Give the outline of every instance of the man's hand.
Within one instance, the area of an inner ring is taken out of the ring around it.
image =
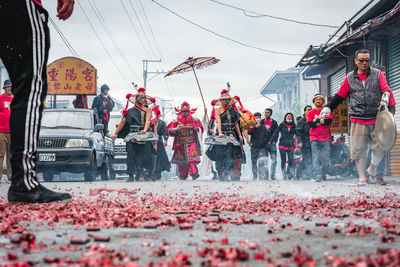
[[[254,126],[257,128],[258,128],[262,125],[259,123],[258,123]]]
[[[211,128],[209,131],[211,135],[214,135],[214,132]]]
[[[116,140],[117,139],[117,135],[115,133],[112,137],[113,140]]]
[[[218,137],[224,137],[226,136],[222,133],[218,135],[220,136]]]
[[[300,143],[298,144],[299,148],[302,148],[304,146],[302,145],[304,144]]]
[[[390,94],[388,91],[385,91],[382,96],[381,99],[381,103],[379,104],[383,105],[388,106]]]
[[[164,143],[163,143],[165,147],[168,145],[166,140],[165,142],[164,140]]]
[[[147,132],[144,130],[142,130],[138,133],[141,134],[145,134]]]
[[[331,111],[329,107],[323,107],[323,109],[321,111],[320,115],[323,119],[324,118],[327,116],[330,116],[328,115],[332,112]]]
[[[61,20],[65,20],[69,18],[72,14],[74,6],[74,0],[58,0],[57,11],[57,17]]]

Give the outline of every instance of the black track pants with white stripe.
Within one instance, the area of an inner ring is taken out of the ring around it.
[[[0,56],[8,72],[13,85],[12,90],[14,98],[11,104],[10,130],[11,138],[11,147],[12,185],[24,190],[30,190],[39,185],[36,175],[36,153],[42,110],[47,91],[46,68],[50,44],[49,39],[49,30],[47,25],[48,13],[41,7],[30,0],[0,0]]]

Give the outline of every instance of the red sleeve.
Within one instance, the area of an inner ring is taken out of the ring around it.
[[[307,116],[307,122],[313,121],[314,113],[314,109],[310,111]]]
[[[388,106],[395,106],[396,104],[393,94],[393,93],[389,86],[388,86],[386,78],[383,72],[380,72],[379,79],[379,86],[381,93],[386,92],[384,91],[389,91],[390,93],[389,102]]]
[[[338,92],[337,91],[337,95],[341,97],[342,98],[347,98],[349,93],[349,84],[347,76],[346,76]]]
[[[176,127],[176,123],[173,121],[169,123],[167,127],[167,131],[168,135],[173,136],[177,135],[172,131],[170,131],[171,129]]]

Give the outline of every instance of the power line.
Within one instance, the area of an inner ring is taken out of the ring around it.
[[[70,51],[72,55],[78,58],[79,58],[78,54],[77,53],[67,39],[60,29],[58,27],[51,17],[49,15],[49,20],[53,26],[55,30],[56,30],[60,37],[67,47],[69,51]]]
[[[78,2],[80,8],[89,24],[96,36],[99,41],[103,47],[106,53],[116,68],[117,70],[120,74],[125,80],[126,82],[130,84],[126,77],[124,75],[119,67],[113,59],[105,45],[96,31],[94,27],[89,19],[80,2],[81,1],[77,1],[77,4]]]
[[[143,33],[145,39],[150,49],[153,54],[153,56],[157,58],[158,57],[152,46],[151,42],[150,42],[145,29],[142,24],[137,12],[132,2],[132,0],[129,0],[130,4],[136,18]],[[167,90],[170,95],[171,93],[171,92],[168,86],[165,85],[165,81],[163,82],[161,82],[162,87]],[[160,52],[160,57],[162,57],[162,55]],[[146,18],[146,14],[144,13],[145,18]],[[154,41],[156,42],[155,38]],[[151,27],[150,30],[151,32]]]
[[[320,24],[308,22],[301,21],[277,16],[270,15],[268,14],[251,11],[241,8],[214,0],[209,0],[209,1],[228,7],[238,10],[242,11],[244,14],[246,16],[254,18],[264,17],[268,17],[274,19],[300,24],[312,26],[323,27],[331,28],[335,28],[336,29],[340,27],[331,25],[324,24]]]
[[[133,69],[127,60],[115,39],[112,33],[108,27],[107,28],[107,24],[105,21],[95,2],[94,0],[92,6],[91,0],[88,0],[89,3],[96,16],[102,25],[102,26],[109,38],[110,38],[116,49],[121,58],[125,63],[128,67],[130,71],[134,74],[135,78],[135,79],[139,79],[139,77],[135,71]]]
[[[157,49],[159,53],[162,60],[160,65],[162,64],[165,69],[168,69],[165,64],[166,62],[163,56],[160,48],[156,39],[147,15],[141,0],[139,0],[140,5],[146,21],[148,27],[150,31],[152,37],[155,43]],[[174,97],[176,96],[175,92],[174,87],[169,85],[170,80],[168,78],[167,80],[163,79],[159,79],[161,83],[161,84],[165,83],[168,91],[171,95],[171,91]]]
[[[151,44],[148,39],[145,31],[139,18],[133,5],[132,0],[129,1],[135,16],[139,24],[140,28],[141,28],[146,41],[150,49],[153,54],[154,57],[158,57],[157,56],[152,47]]]
[[[277,51],[266,49],[265,49],[248,44],[238,41],[215,32],[200,25],[184,17],[164,6],[154,0],[150,0],[162,8],[184,20],[193,25],[219,37],[230,41],[241,45],[247,47],[255,49],[261,51],[276,54],[286,55],[293,56],[300,56],[304,54],[301,54],[292,53]]]
[[[146,48],[146,47],[141,39],[139,34],[135,26],[127,9],[126,8],[124,2],[123,4],[123,0],[120,0],[120,1],[127,16],[130,22],[130,23],[134,30],[137,36],[137,37],[141,44],[144,50],[148,57],[151,57],[147,49]]]
[[[162,59],[162,53],[158,45],[157,39],[156,39],[151,27],[151,26],[149,22],[148,17],[146,13],[141,0],[139,0],[140,5],[142,10],[147,24],[150,31],[152,37],[155,42],[156,47]]]

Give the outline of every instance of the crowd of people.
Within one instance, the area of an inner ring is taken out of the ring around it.
[[[349,96],[349,114],[351,126],[350,139],[350,148],[351,160],[355,161],[359,178],[358,185],[364,185],[370,183],[385,184],[382,171],[377,174],[376,168],[383,158],[384,152],[377,143],[374,127],[379,105],[386,105],[394,115],[395,103],[392,91],[388,86],[383,72],[375,68],[369,66],[369,51],[364,49],[356,52],[355,59],[356,69],[347,75],[340,89],[329,103],[325,103],[324,96],[318,93],[313,96],[312,105],[305,105],[303,117],[296,118],[291,112],[286,113],[281,123],[273,119],[273,109],[265,108],[264,119],[259,111],[252,114],[243,107],[238,96],[232,97],[228,90],[222,90],[220,98],[213,100],[211,104],[213,108],[210,121],[200,120],[192,116],[197,109],[191,109],[189,103],[183,102],[180,109],[176,109],[178,117],[168,125],[164,134],[174,138],[172,148],[174,152],[171,163],[177,164],[180,179],[185,180],[190,176],[196,180],[200,175],[197,165],[207,165],[206,169],[216,174],[214,178],[223,181],[231,180],[236,181],[241,178],[242,166],[247,160],[243,149],[246,142],[250,147],[253,179],[276,180],[277,151],[279,151],[282,180],[303,179],[312,179],[317,182],[325,181],[328,173],[332,136],[330,126],[333,119],[331,111],[343,100]],[[161,135],[159,142],[136,141],[132,139],[127,143],[129,180],[139,180],[141,175],[150,180],[161,177],[161,171],[170,169],[169,163],[159,167],[155,175],[153,162],[160,162],[157,157],[163,157],[163,162],[167,162]],[[134,103],[134,107],[124,110],[124,117],[112,137],[117,139],[125,124],[130,128],[127,132],[136,132],[140,134],[160,131],[156,126],[160,116],[154,99],[145,94],[145,88],[140,88],[137,94],[127,96],[128,100]],[[370,166],[366,169],[368,147],[370,152]],[[294,154],[301,155],[301,161],[296,162]],[[159,114],[152,120],[152,113]],[[154,103],[154,109],[148,107]]]
[[[372,183],[385,184],[378,167],[384,157],[385,152],[379,145],[375,130],[375,123],[379,107],[385,104],[394,115],[396,103],[382,71],[370,66],[370,51],[363,49],[356,51],[354,61],[356,67],[354,71],[348,73],[339,91],[335,94],[330,102],[324,105],[324,96],[317,95],[313,98],[314,110],[309,106],[304,107],[305,114],[296,125],[294,115],[288,112],[279,126],[271,117],[273,112],[270,108],[265,110],[263,121],[260,113],[251,114],[241,106],[240,97],[231,97],[226,89],[221,92],[221,97],[212,101],[213,110],[210,121],[205,124],[192,116],[195,111],[187,102],[182,103],[181,107],[177,112],[177,118],[166,127],[166,133],[174,139],[172,163],[177,164],[180,178],[185,180],[189,175],[194,179],[199,177],[198,163],[210,161],[215,168],[219,180],[239,180],[241,176],[241,166],[247,162],[243,148],[244,140],[251,145],[251,161],[255,164],[260,157],[271,159],[271,166],[264,174],[264,178],[275,179],[277,143],[281,158],[281,167],[284,180],[297,178],[294,169],[294,153],[297,145],[305,159],[301,165],[306,170],[311,157],[314,181],[321,181],[325,179],[329,145],[331,141],[330,124],[333,119],[331,113],[344,99],[349,98],[349,105],[351,157],[355,161],[359,178],[358,185]],[[9,125],[1,130],[1,151],[5,150],[11,152],[11,184],[8,191],[8,202],[43,203],[66,200],[72,198],[69,193],[56,192],[45,187],[39,182],[36,171],[36,154],[42,113],[47,92],[47,83],[46,70],[50,41],[47,12],[43,7],[40,0],[26,1],[19,0],[9,1],[0,0],[0,56],[6,68],[12,83],[12,95],[5,89],[2,110],[9,118]],[[139,141],[133,138],[127,142],[129,180],[139,179],[143,176],[149,179],[159,176],[165,166],[159,162],[167,162],[162,139],[152,140],[153,134],[163,127],[158,121],[160,115],[154,99],[146,95],[143,88],[136,94],[127,96],[128,100],[134,104],[134,108],[124,109],[124,116],[112,138],[127,133],[145,135]],[[57,17],[62,20],[68,19],[74,10],[74,0],[58,0]],[[103,94],[96,104],[98,111],[103,111],[105,127],[108,122],[111,100],[105,93],[107,88],[102,88]],[[204,147],[201,135],[206,129],[209,136]],[[258,178],[256,164],[252,165],[254,178]],[[370,167],[366,168],[369,147],[370,152]],[[156,165],[153,160],[156,149]],[[8,105],[10,97],[14,97]]]

